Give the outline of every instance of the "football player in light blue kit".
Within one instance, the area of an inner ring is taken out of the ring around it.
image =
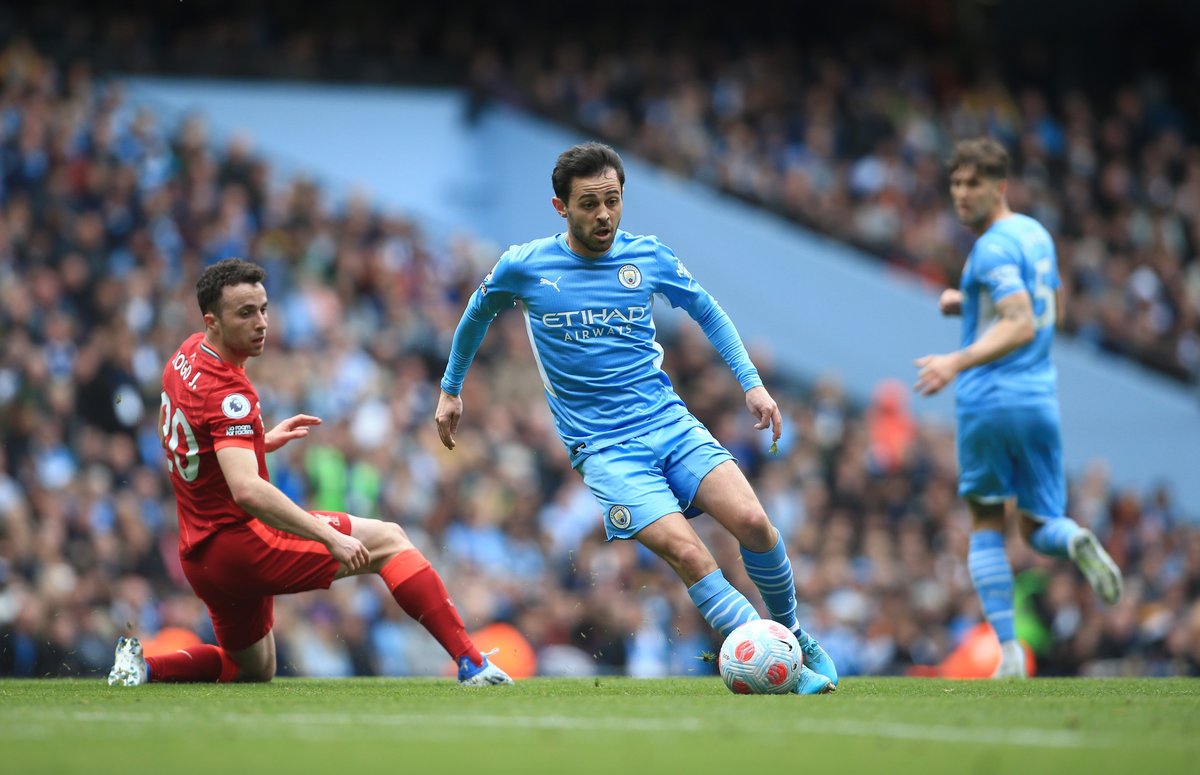
[[[1026,677],[1025,652],[1015,637],[1013,615],[1013,574],[1004,547],[1005,505],[1015,497],[1024,538],[1041,554],[1072,559],[1100,597],[1111,605],[1121,597],[1121,572],[1093,534],[1065,515],[1066,497],[1055,370],[1050,355],[1055,329],[1059,279],[1052,236],[1034,219],[1011,211],[1006,200],[1009,157],[1003,146],[988,137],[958,142],[950,163],[950,191],[959,219],[979,236],[967,258],[959,290],[946,289],[938,300],[941,313],[963,317],[962,348],[952,353],[919,357],[916,391],[931,396],[957,378],[956,399],[959,494],[966,498],[974,519],[967,565],[985,614],[1001,644],[1002,657],[994,677]]]
[[[661,367],[664,352],[656,340],[651,308],[656,295],[689,313],[733,370],[758,429],[771,427],[775,441],[781,436],[781,413],[764,387],[731,320],[670,249],[653,236],[638,236],[619,230],[625,177],[621,158],[607,145],[585,142],[561,153],[552,174],[553,207],[567,221],[567,232],[509,248],[473,294],[456,330],[435,416],[442,443],[451,450],[463,409],[460,393],[469,366],[495,315],[516,304],[522,311],[549,405],[571,462],[601,504],[608,539],[636,539],[668,562],[688,587],[691,598],[709,624],[723,636],[760,614],[727,579],[685,516],[706,512],[738,539],[748,577],[757,585],[772,618],[795,631],[805,657],[797,694],[833,692],[838,678],[832,659],[797,623],[793,571],[782,541],[746,479],[730,455],[686,408]]]

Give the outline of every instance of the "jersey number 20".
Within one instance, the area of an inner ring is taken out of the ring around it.
[[[168,471],[176,470],[185,481],[195,481],[199,473],[199,447],[190,424],[180,408],[172,408],[171,400],[164,390],[161,394],[161,404],[163,424],[161,430],[161,436],[166,444]],[[186,446],[181,455],[179,448],[181,432]]]

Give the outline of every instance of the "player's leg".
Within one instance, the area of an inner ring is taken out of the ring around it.
[[[740,625],[760,617],[750,602],[724,576],[712,555],[683,515],[676,511],[655,520],[636,533],[635,538],[666,561],[688,586],[689,595],[705,620],[724,638]],[[828,677],[803,664],[795,691],[799,694],[825,694],[835,690],[835,684]]]
[[[241,682],[269,682],[275,677],[277,666],[276,648],[273,629],[250,646],[230,653],[230,655],[239,668],[235,680]]]
[[[272,630],[274,619],[273,596],[254,593],[240,594],[235,581],[223,589],[217,589],[193,571],[189,576],[194,588],[207,606],[218,645],[205,644],[186,648],[173,653],[146,658],[149,680],[156,682],[191,683],[232,682],[269,682],[274,678],[276,670],[275,643]],[[185,563],[185,571],[189,569],[190,563]]]
[[[804,653],[806,665],[837,684],[838,676],[835,663],[815,639],[802,628],[797,620],[794,573],[782,537],[770,521],[748,481],[733,460],[725,459],[706,473],[700,481],[691,500],[692,506],[710,515],[739,541],[743,564],[748,576],[758,589],[771,617],[793,631]],[[702,460],[705,454],[703,450],[696,450],[683,460]],[[692,470],[703,470],[705,465],[692,465]]]
[[[405,612],[429,631],[457,664],[459,681],[465,685],[476,686],[513,683],[510,677],[475,646],[439,575],[398,524],[350,516],[350,534],[362,542],[370,554],[369,564],[354,574],[375,573],[382,577],[393,597]],[[339,578],[353,574],[344,566],[340,566],[335,576]]]
[[[339,565],[322,545],[269,527],[255,520],[218,532],[197,553],[182,560],[183,569],[194,591],[206,604],[219,645],[201,645],[141,660],[141,647],[119,642],[113,673],[129,673],[128,664],[142,660],[146,681],[185,682],[271,681],[276,671],[273,594],[328,587]],[[331,524],[347,533],[350,528],[348,516],[326,517]]]
[[[668,563],[688,588],[690,596],[706,622],[724,638],[736,627],[759,616],[750,602],[723,575],[711,553],[681,513],[675,511],[652,521],[635,534],[637,540]]]
[[[183,570],[195,592],[206,604],[219,645],[202,644],[181,649],[169,654],[144,657],[142,646],[136,637],[119,639],[108,680],[110,685],[134,685],[149,682],[200,683],[243,681],[270,681],[275,671],[274,641],[270,631],[273,624],[273,598],[257,590],[253,577],[244,571],[255,567],[254,558],[260,557],[263,544],[250,530],[226,530],[213,537],[197,554],[182,560]]]
[[[1097,594],[1108,604],[1115,604],[1121,597],[1123,583],[1120,570],[1093,533],[1066,515],[1066,490],[1058,409],[1056,404],[1050,404],[1023,411],[1014,423],[1024,440],[1021,446],[1023,453],[1017,462],[1017,501],[1022,515],[1021,528],[1023,536],[1034,549],[1043,555],[1071,559],[1078,567]]]
[[[1010,431],[1011,419],[996,412],[959,415],[957,449],[959,469],[959,494],[967,500],[973,522],[967,560],[969,574],[981,603],[984,615],[993,628],[1001,647],[1001,661],[994,677],[1026,677],[1025,653],[1015,636],[1013,572],[1005,549],[1005,519],[1007,503],[1015,493]]]
[[[796,617],[795,581],[792,566],[781,536],[771,522],[749,483],[728,451],[693,416],[688,415],[686,419],[661,432],[664,448],[670,450],[664,473],[672,492],[688,507],[687,515],[706,512],[738,539],[743,564],[748,576],[758,589],[772,619],[789,628],[795,635],[803,650],[806,666],[826,677],[836,687],[838,674],[835,663],[815,639],[801,628]]]
[[[1004,533],[1006,502],[986,502],[968,500],[973,520],[973,528],[970,539],[968,555],[968,568],[970,577],[980,600],[984,615],[993,629],[1000,644],[1001,660],[994,674],[996,678],[1026,677],[1025,653],[1015,635],[1013,574],[1005,548]]]
[[[689,589],[693,601],[707,622],[723,637],[740,624],[759,616],[747,599],[725,579],[711,553],[680,512],[680,503],[662,474],[659,456],[653,447],[654,441],[649,435],[613,446],[587,456],[577,463],[577,468],[589,488],[600,503],[605,515],[604,526],[608,540],[635,538],[667,562]]]
[[[217,645],[201,644],[184,648],[168,654],[145,657],[139,639],[135,637],[119,637],[108,681],[110,685],[132,686],[152,682],[185,683],[206,683],[240,681],[270,681],[275,672],[275,656],[273,635],[269,633],[254,645],[238,652],[231,652]]]
[[[724,576],[712,555],[680,511],[681,500],[661,472],[662,458],[657,450],[662,434],[648,434],[642,438],[611,447],[588,456],[577,465],[585,481],[604,509],[606,534],[609,540],[635,538],[667,562],[688,587],[689,595],[704,618],[723,638],[742,623],[760,617],[752,605]],[[831,681],[803,667],[798,693],[825,693],[833,689]],[[706,470],[697,476],[688,493],[690,499]]]
[[[794,574],[780,535],[771,523],[744,475],[731,459],[718,464],[703,477],[691,501],[693,506],[711,516],[738,540],[747,575],[759,590],[772,618],[792,630],[797,630]]]

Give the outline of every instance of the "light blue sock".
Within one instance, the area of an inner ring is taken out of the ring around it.
[[[1044,555],[1062,558],[1070,557],[1068,547],[1072,538],[1081,530],[1080,526],[1072,519],[1068,517],[1060,517],[1046,520],[1041,526],[1034,531],[1030,537],[1030,544],[1035,550]]]
[[[760,592],[771,618],[793,631],[799,630],[796,614],[795,582],[792,567],[782,540],[776,530],[776,543],[770,550],[761,553],[750,551],[745,546],[740,547],[741,554],[747,574]]]
[[[984,613],[1001,643],[1015,639],[1013,612],[1013,574],[1005,551],[1003,534],[994,530],[977,530],[971,534],[969,547],[968,566],[971,579],[981,601]]]
[[[724,638],[737,627],[746,622],[760,617],[746,598],[726,580],[721,570],[718,568],[687,589],[690,596],[708,624]]]

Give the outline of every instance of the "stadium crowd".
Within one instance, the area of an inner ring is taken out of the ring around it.
[[[115,636],[130,630],[149,637],[178,628],[211,640],[207,616],[179,571],[173,500],[163,471],[157,417],[162,365],[173,347],[200,325],[192,284],[204,265],[229,256],[247,257],[267,267],[273,331],[266,355],[249,364],[268,418],[308,412],[325,419],[317,433],[270,456],[272,479],[302,504],[399,521],[442,574],[470,628],[508,621],[534,646],[542,674],[700,674],[714,669],[700,658],[715,642],[671,572],[632,542],[604,545],[598,506],[567,462],[550,422],[519,316],[501,316],[481,350],[463,395],[472,411],[453,454],[441,449],[431,420],[450,337],[465,298],[498,256],[495,247],[469,236],[434,242],[414,223],[356,199],[334,207],[315,183],[299,177],[279,186],[268,163],[241,143],[215,149],[198,120],[167,128],[154,113],[125,103],[119,84],[98,80],[82,61],[62,67],[19,40],[0,50],[0,607],[0,676],[98,675],[109,668]],[[785,538],[796,567],[802,621],[826,646],[844,674],[896,674],[941,662],[981,619],[965,566],[968,517],[956,494],[951,430],[913,420],[906,387],[884,383],[868,406],[853,405],[833,377],[801,385],[772,369],[769,351],[755,357],[787,420],[779,456],[770,456],[745,415],[737,384],[695,327],[682,325],[666,342],[666,368],[693,410],[739,459]],[[1099,534],[1126,572],[1126,597],[1105,611],[1072,567],[1049,565],[1014,542],[1014,567],[1020,573],[1022,634],[1035,647],[1041,674],[1200,674],[1200,527],[1179,511],[1168,490],[1116,490],[1101,463],[1071,481],[1071,514]],[[371,577],[276,603],[281,672],[314,676],[438,674],[447,666],[433,641],[389,603],[386,589]],[[757,601],[731,542],[699,523],[733,582]]]
[[[585,52],[564,46],[547,59],[527,50],[510,58],[484,53],[477,61],[478,95],[493,94],[579,127],[684,176],[700,180],[862,248],[941,287],[956,284],[971,237],[955,219],[948,199],[944,163],[955,139],[986,133],[1004,142],[1015,159],[1008,197],[1014,208],[1038,218],[1057,238],[1065,286],[1064,328],[1102,350],[1123,354],[1179,378],[1196,380],[1200,373],[1200,129],[1172,99],[1171,81],[1150,75],[1114,87],[1110,104],[1077,87],[1055,95],[1034,84],[1011,85],[994,74],[971,74],[893,40],[899,50],[893,61],[887,45],[864,52],[799,47],[786,42],[722,56],[646,44],[631,51]]]
[[[462,14],[399,8],[373,19],[349,7],[317,25],[304,3],[210,11],[185,6],[171,13],[141,13],[125,4],[99,1],[89,14],[54,0],[27,11],[28,22],[63,61],[85,53],[107,71],[388,82],[470,83],[478,111],[491,102],[510,102],[565,122],[679,173],[701,180],[842,240],[937,284],[956,283],[967,238],[947,204],[944,162],[954,138],[986,131],[1004,142],[1016,160],[1009,201],[1042,221],[1057,237],[1067,295],[1063,327],[1101,350],[1129,357],[1180,380],[1200,381],[1200,115],[1194,82],[1200,63],[1191,42],[1200,14],[1186,3],[1114,0],[1103,14],[1075,15],[1032,0],[990,4],[856,0],[820,8],[781,5],[759,14],[714,16],[688,3],[614,3],[613,11],[633,14],[627,27],[603,19],[567,39],[555,25],[557,5],[536,0],[518,18],[493,4],[478,3]],[[1020,28],[1020,45],[1004,43],[1014,25]]]

